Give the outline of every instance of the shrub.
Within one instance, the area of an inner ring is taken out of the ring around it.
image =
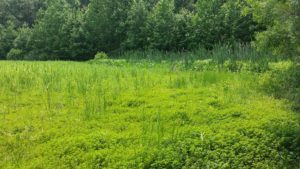
[[[293,66],[293,62],[291,61],[283,61],[279,62],[273,62],[269,63],[269,66],[270,70],[276,71],[277,69],[277,71],[284,70],[286,71],[287,70]]]
[[[94,60],[95,58],[97,60],[102,59],[108,59],[108,55],[106,53],[102,52],[98,52],[95,56]]]
[[[264,61],[262,60],[260,61],[250,62],[250,67],[249,67],[251,72],[262,73],[263,73],[269,70],[269,65],[268,61]]]
[[[212,59],[207,59],[205,60],[196,60],[193,65],[193,69],[199,71],[210,70],[214,70],[216,68],[215,64],[214,64]]]
[[[235,61],[229,60],[228,60],[224,62],[223,67],[228,71],[235,72],[239,72],[241,71],[243,66],[242,62]]]
[[[298,64],[291,64],[287,62],[282,62],[275,64],[271,64],[271,70],[266,73],[262,76],[262,85],[264,90],[278,98],[285,98],[290,100],[294,102],[294,107],[296,110],[300,110],[300,65]]]
[[[6,58],[9,60],[19,60],[23,59],[23,51],[22,50],[13,48],[14,49],[11,49],[9,53],[8,53]]]

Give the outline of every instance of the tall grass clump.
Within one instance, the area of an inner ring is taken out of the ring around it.
[[[197,67],[207,67],[207,69],[213,69],[233,71],[235,72],[245,70],[255,72],[264,72],[268,70],[268,62],[274,61],[278,61],[280,58],[272,55],[268,52],[264,51],[258,51],[256,50],[248,44],[232,43],[234,44],[218,44],[214,45],[212,49],[206,49],[201,47],[196,50],[192,51],[175,52],[167,52],[155,50],[133,51],[127,51],[113,56],[113,58],[118,59],[125,59],[132,63],[138,63],[136,62],[145,63],[156,63],[165,64],[169,65],[171,70],[188,70],[195,69],[195,63]],[[200,65],[207,61],[209,61],[211,66],[209,67]],[[196,68],[196,70],[200,70],[203,68]]]

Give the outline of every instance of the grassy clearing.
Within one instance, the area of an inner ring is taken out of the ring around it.
[[[104,64],[94,64],[71,62],[0,62],[0,160],[0,168],[296,168],[300,168],[299,149],[299,144],[296,136],[299,128],[299,116],[290,110],[291,103],[285,100],[279,100],[262,93],[259,89],[259,75],[248,71],[242,71],[238,73],[209,70],[199,71],[175,69],[173,65],[168,63],[121,63],[112,66],[108,61]]]

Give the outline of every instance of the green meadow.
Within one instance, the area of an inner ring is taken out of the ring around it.
[[[226,68],[211,68],[208,60],[200,61],[200,68],[194,65],[188,69],[181,68],[176,64],[168,62],[149,62],[145,61],[133,62],[122,60],[105,60],[97,62],[50,62],[0,61],[0,168],[6,169],[23,168],[50,168],[174,168],[235,169],[248,168],[266,169],[281,168],[300,168],[299,114],[294,110],[292,101],[282,98],[278,98],[265,92],[262,86],[267,76],[267,72],[261,73],[244,70],[230,71]]]
[[[300,169],[300,0],[0,0],[0,169]]]

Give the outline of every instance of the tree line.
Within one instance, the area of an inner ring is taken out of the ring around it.
[[[188,51],[202,47],[210,50],[217,44],[250,43],[258,50],[269,50],[277,55],[296,56],[300,54],[300,0],[171,0],[45,0],[0,0],[0,59],[61,60],[85,60],[93,58],[97,52],[108,52],[132,50],[143,50],[152,49],[166,51]]]

